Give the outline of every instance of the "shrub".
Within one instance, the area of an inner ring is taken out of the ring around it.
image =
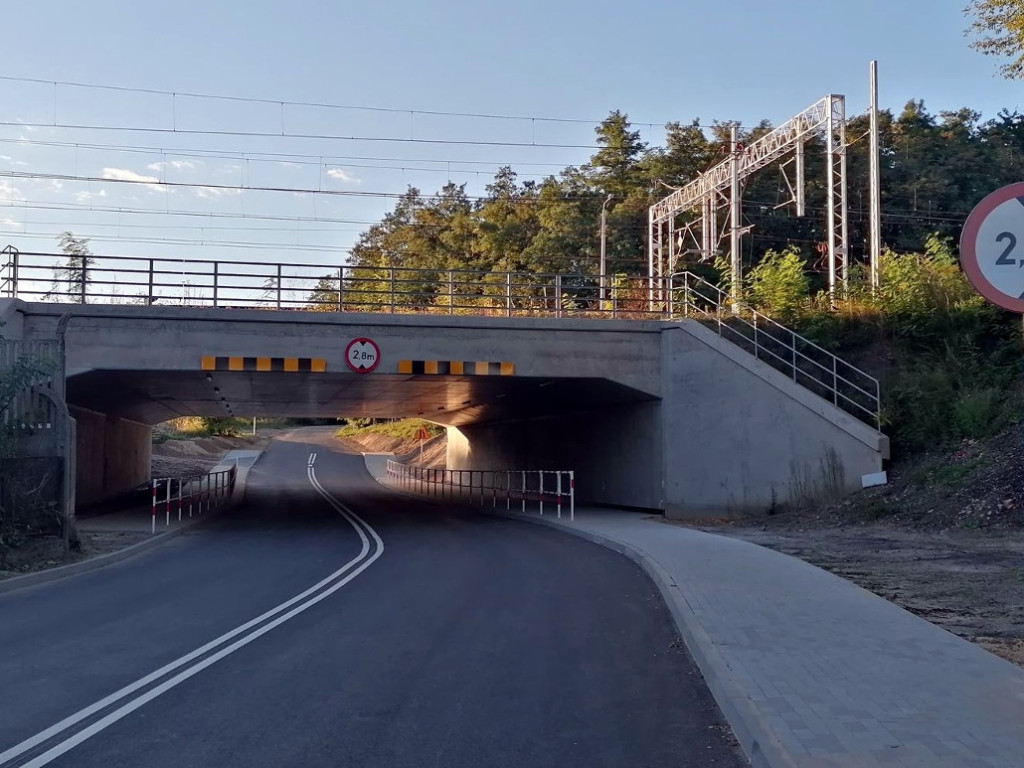
[[[747,292],[752,303],[756,308],[780,322],[789,323],[798,318],[809,306],[809,281],[805,271],[805,263],[798,250],[792,247],[780,252],[768,251],[758,265],[750,271],[747,281]]]

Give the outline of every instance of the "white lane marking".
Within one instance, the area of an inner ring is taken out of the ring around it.
[[[308,479],[318,493],[355,528],[362,542],[361,552],[338,570],[305,591],[245,624],[80,711],[0,754],[0,766],[110,705],[222,644],[257,624],[277,614],[312,594],[357,565],[353,572],[311,599],[280,617],[136,698],[25,764],[21,768],[43,766],[155,698],[324,599],[351,581],[380,557],[384,549],[383,541],[372,527],[330,494],[318,481],[310,465],[307,470]],[[367,559],[370,543],[364,530],[370,534],[376,545],[376,551]]]
[[[308,467],[313,467],[315,464],[317,456],[317,452],[316,454],[315,452],[310,454],[308,462]]]

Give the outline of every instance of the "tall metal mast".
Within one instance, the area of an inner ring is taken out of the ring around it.
[[[880,150],[878,96],[877,61],[871,61],[869,78],[870,98],[870,240],[870,282],[873,293],[879,285],[879,264],[881,252],[881,197],[880,174]]]

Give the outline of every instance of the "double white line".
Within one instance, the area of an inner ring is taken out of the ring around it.
[[[315,452],[308,458],[307,473],[310,484],[357,531],[363,546],[358,555],[326,578],[291,599],[85,708],[14,746],[0,754],[0,768],[17,764],[22,768],[37,768],[47,764],[154,699],[323,600],[353,580],[383,554],[384,546],[380,537],[369,524],[331,495],[317,479],[314,468],[316,457]],[[84,721],[125,699],[125,703],[73,733],[24,763],[16,763],[18,758],[51,740],[63,735]],[[148,687],[164,678],[168,678],[153,687]]]

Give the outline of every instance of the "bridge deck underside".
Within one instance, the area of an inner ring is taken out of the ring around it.
[[[536,418],[652,399],[649,395],[605,379],[528,377],[276,372],[213,372],[208,375],[200,371],[97,371],[69,377],[67,389],[69,404],[150,425],[185,415],[259,417],[400,417],[417,416],[453,426],[518,418]]]

